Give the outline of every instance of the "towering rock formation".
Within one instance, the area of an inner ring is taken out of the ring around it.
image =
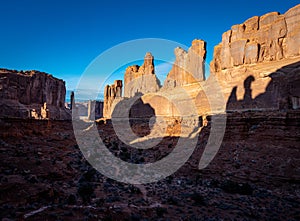
[[[177,86],[181,86],[205,80],[204,66],[206,53],[206,43],[202,40],[195,39],[192,43],[192,46],[186,51],[178,47],[174,51],[176,58],[175,62],[165,81],[164,86],[166,88],[173,88]]]
[[[106,118],[110,118],[114,107],[118,101],[120,101],[122,98],[122,80],[115,80],[113,85],[106,85],[104,91],[104,97],[103,112],[103,116]]]
[[[66,90],[64,81],[53,77],[53,76],[42,72],[34,71],[20,71],[20,72],[12,70],[0,69],[0,101],[1,105],[0,116],[3,117],[26,118],[40,118],[63,119],[70,119],[70,113],[65,107],[65,98]]]
[[[225,32],[222,36],[222,42],[214,48],[214,57],[211,63],[211,73],[217,78],[225,97],[228,101],[227,110],[247,109],[256,110],[275,110],[292,108],[295,109],[299,108],[300,98],[299,90],[297,90],[300,80],[300,5],[292,8],[282,15],[277,12],[273,12],[260,16],[255,16],[249,19],[242,24],[232,26],[231,30]]]
[[[135,96],[136,93],[143,93],[141,94],[157,92],[160,88],[160,84],[158,79],[155,74],[154,69],[154,58],[151,53],[147,52],[145,56],[143,65],[141,66],[135,65],[127,67],[124,78],[124,96],[127,97],[131,97]]]
[[[175,107],[172,103],[174,100],[179,105],[189,108],[189,99],[191,98],[197,109],[197,114],[202,115],[212,114],[212,112],[222,112],[226,108],[227,111],[262,111],[279,110],[283,111],[300,108],[300,92],[299,88],[300,82],[300,21],[300,5],[299,5],[287,11],[284,15],[274,12],[261,16],[256,16],[249,19],[241,25],[235,25],[228,31],[223,34],[221,43],[215,47],[213,60],[211,63],[211,76],[205,81],[199,81],[193,84],[194,79],[189,79],[190,74],[177,67],[179,66],[184,67],[192,73],[191,68],[194,67],[189,61],[190,53],[194,48],[198,48],[199,57],[205,58],[205,52],[204,43],[198,40],[194,40],[191,47],[187,53],[180,49],[175,49],[176,59],[175,63],[166,80],[163,88],[167,89],[168,95],[171,99],[164,101],[164,97],[159,95],[149,96],[145,95],[141,99],[152,107],[157,115],[174,116],[178,114]],[[212,103],[215,107],[212,111]],[[201,75],[196,76],[201,79]],[[200,71],[195,73],[204,73]]]
[[[255,16],[249,19],[242,24],[235,25],[228,31],[222,35],[222,42],[214,48],[214,57],[211,63],[211,72],[217,72],[226,69],[245,64],[253,64],[271,61],[277,61],[286,58],[291,58],[300,54],[300,5],[288,10],[285,14],[281,15],[277,12],[272,12],[259,17],[260,16]]]
[[[159,90],[154,73],[153,58],[150,52],[146,54],[145,61],[142,66],[131,66],[127,68],[125,75],[125,97],[131,97],[140,91],[143,95],[140,99],[142,104],[149,105],[157,116],[167,116],[176,117],[180,115],[178,107],[184,107],[187,115],[192,114],[190,102],[194,103],[198,115],[210,115],[226,111],[279,111],[283,111],[300,108],[300,4],[281,15],[277,11],[261,16],[255,16],[249,19],[242,24],[236,25],[222,35],[222,42],[215,47],[213,59],[211,63],[211,73],[208,79],[204,80],[205,41],[195,39],[187,52],[180,48],[175,49],[176,61],[167,77],[162,90]],[[138,106],[133,110],[138,113],[143,112],[142,105]],[[152,94],[146,94],[150,92],[157,92]],[[144,78],[149,77],[150,81]]]

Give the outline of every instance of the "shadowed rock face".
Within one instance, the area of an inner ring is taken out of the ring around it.
[[[228,31],[222,35],[222,42],[214,48],[214,57],[211,63],[211,72],[218,72],[222,70],[245,64],[252,64],[271,61],[277,61],[286,58],[297,56],[300,54],[300,5],[296,6],[297,7],[292,8],[282,15],[277,12],[272,12],[259,17],[260,16],[255,16],[249,19],[242,24],[235,25]]]
[[[154,72],[154,58],[151,53],[147,52],[145,56],[143,65],[141,66],[135,65],[127,67],[124,78],[124,96],[129,98],[135,96],[136,93],[144,93],[142,94],[156,92],[160,89],[160,83]]]
[[[42,72],[34,71],[29,71],[21,72],[10,70],[0,69],[0,91],[1,113],[1,117],[38,118],[65,119],[70,119],[70,114],[64,107],[66,90],[64,81],[56,78],[51,75]]]

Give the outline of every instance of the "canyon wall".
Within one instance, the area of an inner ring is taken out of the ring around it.
[[[285,111],[287,110],[300,109],[300,4],[281,15],[277,11],[261,16],[255,16],[249,19],[242,24],[236,25],[222,35],[222,42],[215,47],[213,59],[211,63],[210,77],[204,81],[202,65],[205,58],[205,43],[200,40],[194,40],[190,49],[186,53],[181,49],[175,49],[176,59],[172,69],[168,75],[163,88],[168,90],[161,90],[154,95],[145,95],[141,98],[144,103],[149,104],[154,110],[156,115],[169,116],[176,116],[181,115],[179,109],[184,106],[187,112],[193,113],[191,102],[194,104],[198,115],[209,115],[215,112],[248,111],[265,111],[276,110]],[[196,61],[189,58],[191,51],[197,51]],[[191,75],[196,75],[198,79],[189,79]],[[182,66],[192,74],[183,71]],[[191,70],[198,70],[195,74]],[[193,64],[198,64],[197,69]]]
[[[204,74],[204,66],[206,51],[206,45],[204,41],[196,39],[192,43],[192,45],[187,52],[180,48],[176,48],[174,52],[176,58],[174,64],[165,81],[163,86],[160,90],[154,73],[153,57],[150,53],[146,54],[144,63],[141,67],[137,66],[128,67],[125,74],[125,97],[130,98],[137,94],[142,95],[138,104],[132,106],[132,112],[141,117],[151,107],[151,112],[157,116],[178,116],[196,114],[200,116],[223,112],[242,111],[286,111],[300,108],[300,4],[289,10],[284,14],[273,12],[260,16],[255,16],[247,20],[242,24],[232,26],[231,30],[225,32],[222,36],[222,42],[215,47],[213,59],[210,65],[210,77],[205,81]],[[150,76],[151,80],[146,80],[144,76]]]
[[[134,96],[139,93],[143,94],[157,92],[160,88],[160,83],[158,79],[155,74],[154,65],[154,58],[151,53],[147,52],[144,58],[144,62],[142,66],[135,65],[127,67],[124,78],[124,96],[129,98]]]
[[[277,12],[273,12],[260,16],[255,16],[249,19],[242,24],[232,26],[231,30],[225,32],[222,36],[222,42],[214,48],[214,57],[211,63],[211,74],[218,80],[227,103],[227,110],[268,110],[273,109],[278,110],[295,109],[299,109],[300,97],[299,89],[300,80],[299,76],[300,70],[300,5],[292,8],[282,15]]]
[[[271,61],[275,61],[300,55],[300,5],[296,6],[297,7],[292,8],[282,15],[277,12],[273,12],[260,16],[255,16],[249,19],[242,24],[232,26],[230,31],[225,32],[222,36],[222,42],[214,48],[214,57],[211,63],[211,72],[217,72],[226,69],[245,64],[254,64]]]
[[[65,82],[50,75],[42,72],[34,71],[17,71],[4,69],[0,69],[0,101],[1,105],[0,116],[5,117],[23,118],[54,119],[62,120],[71,118],[70,112],[65,107],[65,97],[66,91],[65,86]]]

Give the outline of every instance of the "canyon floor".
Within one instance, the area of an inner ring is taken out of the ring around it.
[[[220,150],[208,167],[202,170],[196,169],[210,133],[210,124],[201,130],[196,148],[188,162],[174,174],[158,182],[141,185],[134,185],[118,182],[106,177],[93,169],[83,156],[76,142],[71,121],[24,120],[10,119],[0,119],[0,216],[4,220],[300,220],[300,151],[299,147],[300,127],[300,111],[278,112],[250,112],[228,113],[226,131]],[[138,163],[152,162],[165,156],[171,152],[179,137],[165,137],[158,146],[144,152],[131,149],[122,143],[115,134],[111,123],[107,120],[106,124],[97,124],[99,134],[110,151],[123,160]],[[142,131],[143,127],[137,129]]]

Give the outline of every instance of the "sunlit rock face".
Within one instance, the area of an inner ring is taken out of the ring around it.
[[[141,67],[137,66],[131,66],[127,68],[125,75],[124,93],[127,98],[142,94],[141,100],[152,107],[156,116],[166,116],[176,117],[184,115],[209,115],[217,112],[287,110],[300,108],[300,96],[299,92],[300,78],[300,4],[283,14],[273,12],[260,16],[255,16],[247,20],[242,24],[232,26],[231,30],[225,32],[222,36],[222,42],[214,48],[213,60],[210,65],[210,77],[205,81],[204,69],[206,50],[205,41],[196,39],[192,41],[191,47],[186,51],[180,48],[175,48],[175,62],[164,83],[160,89],[154,71],[153,57],[150,53],[146,54],[144,63]],[[139,113],[143,112],[143,108],[139,108]]]
[[[66,91],[65,86],[65,82],[50,75],[42,72],[34,71],[19,71],[0,69],[0,98],[1,106],[0,115],[3,117],[26,118],[34,118],[45,119],[45,118],[62,120],[71,118],[70,112],[65,107],[65,97]]]
[[[253,64],[272,61],[277,61],[288,58],[294,57],[300,55],[300,5],[292,8],[282,15],[277,12],[273,12],[260,16],[255,16],[245,21],[243,24],[233,25],[229,31],[225,32],[222,36],[222,42],[214,48],[214,57],[211,63],[211,71],[216,72],[244,64]]]
[[[144,62],[142,66],[135,65],[127,67],[124,78],[124,96],[129,98],[134,96],[137,94],[143,94],[157,92],[160,88],[160,83],[154,72],[154,58],[150,52],[147,52],[144,58]]]
[[[211,69],[211,75],[216,78],[222,89],[222,91],[227,102],[227,110],[274,110],[299,109],[299,92],[295,88],[299,85],[300,40],[300,5],[292,8],[282,15],[277,12],[268,13],[262,16],[255,16],[247,20],[242,24],[232,26],[231,30],[223,33],[221,43],[215,47],[213,60],[210,65]]]
[[[110,118],[114,107],[117,102],[122,99],[122,80],[115,80],[113,85],[106,85],[104,91],[104,97],[103,112],[103,116],[106,118]]]
[[[204,69],[204,65],[206,53],[206,43],[202,40],[194,39],[191,47],[186,51],[179,47],[174,50],[174,53],[176,58],[173,66],[166,79],[164,83],[164,88],[172,88],[189,84],[205,80]]]

